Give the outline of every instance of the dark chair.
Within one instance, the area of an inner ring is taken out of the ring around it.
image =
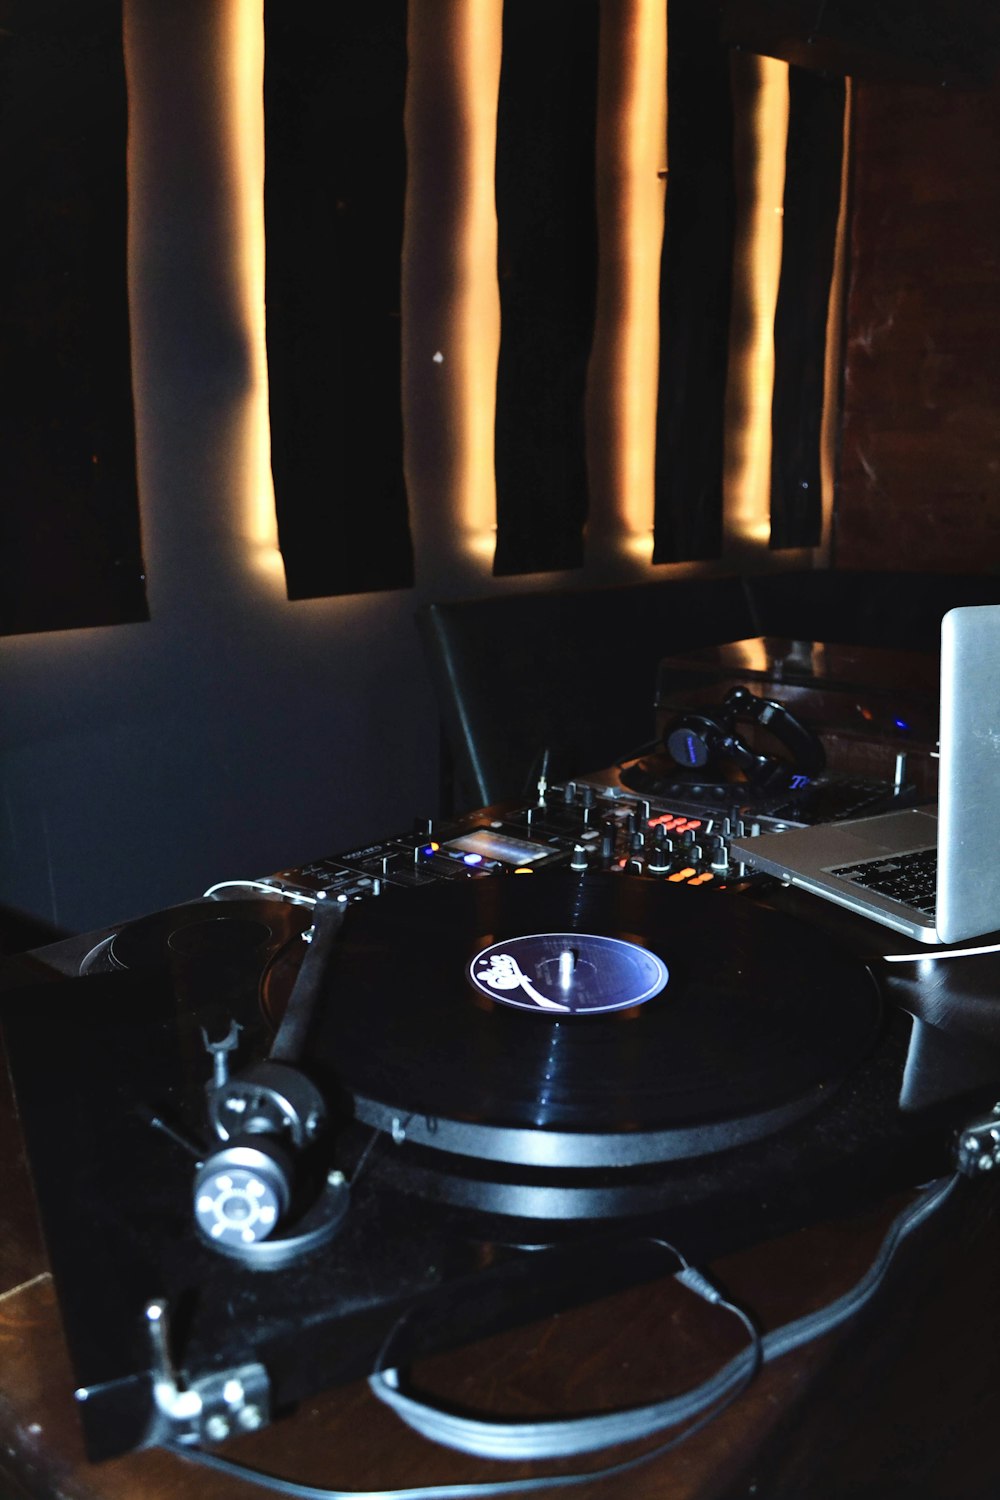
[[[1000,603],[1000,578],[991,575],[868,570],[830,570],[778,572],[749,577],[745,581],[754,619],[753,635],[765,635],[843,644],[935,652],[939,651],[941,618],[948,609],[958,606]]]
[[[432,603],[419,610],[416,618],[440,712],[444,755],[453,775],[453,790],[442,794],[443,813],[521,798],[533,790],[547,750],[550,782],[604,768],[637,751],[654,737],[657,669],[662,656],[697,646],[745,638],[757,632],[740,577],[726,576],[582,590],[511,594],[483,599]]]

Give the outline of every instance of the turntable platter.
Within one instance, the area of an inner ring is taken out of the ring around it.
[[[298,935],[309,922],[308,914],[288,903],[267,899],[193,902],[161,911],[126,924],[111,940],[110,955],[115,967],[130,969],[169,969],[197,965],[211,971],[212,967],[242,961],[259,967],[285,944]]]
[[[317,1066],[352,1093],[357,1116],[440,1150],[535,1165],[583,1166],[632,1164],[719,1149],[761,1135],[815,1107],[871,1047],[878,1033],[882,1006],[874,980],[862,962],[825,933],[742,899],[711,898],[644,879],[559,874],[440,885],[365,904],[351,911],[332,961],[310,1050]],[[600,991],[600,950],[614,953],[614,978],[628,970],[620,1003],[578,1004],[577,972],[587,974],[586,995]],[[522,981],[492,987],[482,979],[492,962],[513,967],[545,1003],[526,1004]]]

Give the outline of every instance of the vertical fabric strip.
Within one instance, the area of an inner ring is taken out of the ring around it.
[[[770,545],[773,549],[819,545],[822,531],[821,446],[827,321],[841,194],[845,92],[844,79],[830,78],[792,66],[789,71],[789,119],[786,161],[781,272],[775,316],[775,371],[772,410],[771,517]]]
[[[595,189],[595,144],[599,23],[597,0],[505,0],[497,132],[496,187],[501,328],[496,405],[497,542],[493,572],[502,575],[580,567],[588,505],[583,402],[596,306],[597,244]]]
[[[668,174],[660,291],[660,346],[655,461],[654,563],[716,558],[722,553],[725,408],[735,210],[732,100],[728,49],[719,42],[716,9],[700,0],[670,0],[668,7]]]
[[[141,549],[130,360],[126,268],[126,93],[120,3],[96,0],[41,6],[26,1],[5,7],[0,52],[0,361],[0,633],[12,634],[147,620]]]
[[[413,583],[413,561],[403,469],[401,381],[401,263],[406,166],[403,111],[406,87],[406,0],[361,0],[322,6],[307,0],[269,0],[265,5],[265,150],[266,328],[273,474],[279,538],[290,599],[407,587]]]

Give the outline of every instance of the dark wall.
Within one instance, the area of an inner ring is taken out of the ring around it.
[[[859,81],[854,86],[849,278],[842,446],[835,517],[834,558],[838,566],[996,572],[1000,566],[1000,88],[961,89]]]

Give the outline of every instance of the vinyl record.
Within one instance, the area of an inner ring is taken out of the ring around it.
[[[115,966],[127,969],[225,969],[231,965],[264,967],[274,954],[310,924],[310,912],[278,900],[255,899],[245,900],[199,901],[161,911],[127,924],[111,939],[110,956]]]
[[[316,1068],[352,1093],[357,1116],[423,1146],[485,1158],[560,1166],[625,1165],[718,1149],[764,1133],[810,1109],[869,1049],[878,1031],[882,1006],[866,966],[822,931],[763,908],[739,895],[708,895],[639,877],[557,874],[443,884],[361,904],[350,913],[331,963],[309,1051]],[[515,970],[543,995],[540,1007],[522,1004],[526,991]],[[505,969],[499,985],[479,982],[496,961]],[[604,1003],[619,979],[625,986],[622,1005]],[[576,1005],[578,970],[587,974],[583,1005]],[[599,950],[621,948],[607,971]]]

